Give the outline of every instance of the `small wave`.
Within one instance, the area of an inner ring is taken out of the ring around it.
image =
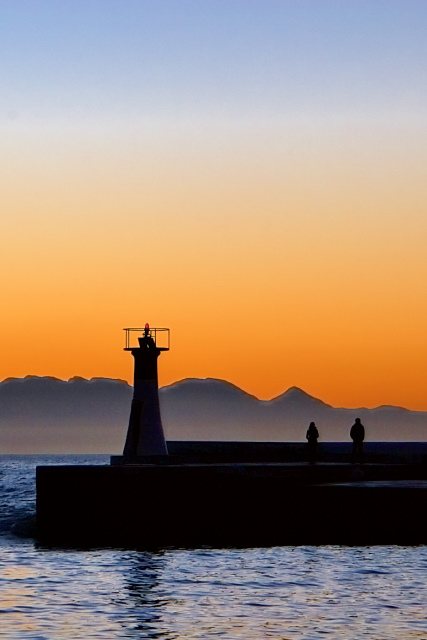
[[[21,538],[34,538],[36,533],[36,518],[35,514],[31,514],[19,519],[19,520],[12,524],[10,528],[10,532],[14,535]]]
[[[391,572],[388,571],[371,569],[360,569],[353,571],[356,573],[366,575],[387,575]]]

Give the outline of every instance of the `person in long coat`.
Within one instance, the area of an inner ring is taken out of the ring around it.
[[[311,422],[308,429],[306,434],[306,438],[308,442],[308,456],[310,464],[315,464],[316,460],[317,452],[317,447],[318,443],[319,433],[314,422]]]

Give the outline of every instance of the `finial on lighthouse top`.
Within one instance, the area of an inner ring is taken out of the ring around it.
[[[148,341],[160,351],[167,351],[170,347],[170,332],[169,328],[150,327],[149,323],[146,323],[144,328],[125,328],[125,346],[124,350],[131,351],[141,347],[141,340],[148,345]]]

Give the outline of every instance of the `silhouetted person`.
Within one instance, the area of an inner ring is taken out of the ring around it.
[[[319,433],[316,427],[314,422],[311,422],[308,429],[306,434],[306,438],[308,442],[308,456],[310,464],[315,464],[317,453],[317,448]]]
[[[350,431],[350,436],[353,441],[353,445],[351,461],[353,465],[354,461],[355,462],[357,454],[359,454],[359,461],[363,463],[363,443],[365,436],[365,429],[361,422],[360,418],[356,418],[355,422]]]

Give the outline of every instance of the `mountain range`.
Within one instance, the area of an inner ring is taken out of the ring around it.
[[[321,440],[339,442],[349,440],[349,430],[356,417],[360,417],[366,428],[368,441],[427,441],[427,412],[411,411],[400,407],[382,406],[373,409],[361,408],[353,409],[333,407],[295,387],[269,401],[260,400],[228,382],[215,379],[186,379],[160,389],[161,412],[166,438],[170,440],[279,441],[305,441],[305,433],[309,423],[314,420],[319,430]],[[121,453],[125,439],[133,389],[127,382],[115,379],[95,378],[88,380],[78,377],[65,381],[50,377],[28,376],[24,378],[9,378],[0,383],[0,453]]]

